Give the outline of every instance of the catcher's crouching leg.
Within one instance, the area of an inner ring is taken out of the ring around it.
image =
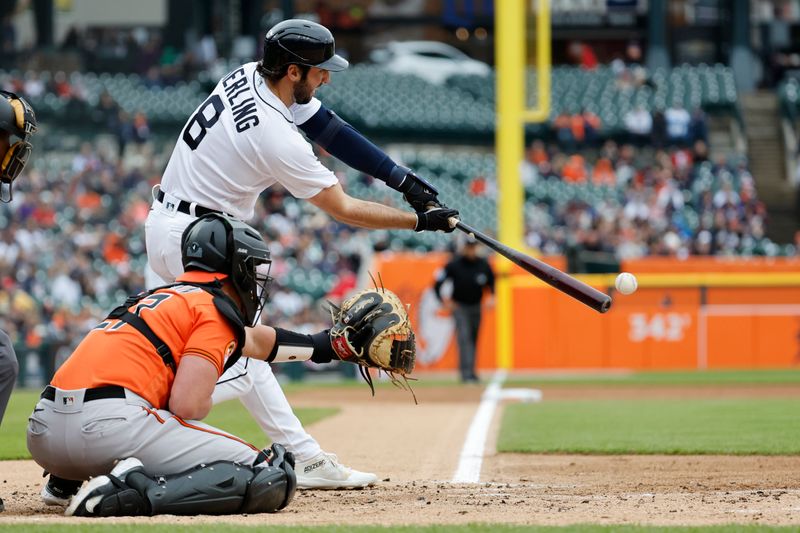
[[[179,515],[224,514],[275,512],[286,507],[293,498],[296,486],[293,456],[278,444],[272,446],[268,461],[264,466],[247,466],[227,461],[219,461],[199,466],[182,473],[154,478],[147,475],[139,468],[131,470],[123,477],[101,476],[90,482],[96,485],[89,493],[83,494],[89,485],[75,496],[78,500],[71,505],[66,513],[81,516],[125,516],[171,514]],[[262,460],[268,457],[264,454],[258,457]]]

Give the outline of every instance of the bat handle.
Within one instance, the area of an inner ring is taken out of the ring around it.
[[[457,224],[459,223],[459,219],[455,217],[449,217],[448,221],[451,228],[456,228]]]

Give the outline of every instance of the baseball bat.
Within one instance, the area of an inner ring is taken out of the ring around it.
[[[541,261],[522,253],[507,246],[487,235],[455,218],[449,220],[456,228],[469,235],[511,261],[533,275],[560,291],[601,313],[605,313],[610,309],[612,302],[610,296]]]

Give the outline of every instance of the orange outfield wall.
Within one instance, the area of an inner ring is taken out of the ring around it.
[[[655,274],[639,274],[640,288],[634,295],[624,296],[612,292],[614,303],[610,312],[601,315],[541,282],[520,269],[513,270],[510,276],[514,322],[512,369],[596,369],[601,368],[660,369],[790,367],[800,365],[800,263],[789,261],[762,261],[760,273],[753,270],[758,260],[748,260],[745,267],[729,260],[717,263],[718,272],[696,270],[694,262],[658,258]],[[410,314],[417,336],[419,347],[418,369],[455,369],[457,361],[452,319],[440,310],[432,292],[435,274],[449,258],[445,253],[426,255],[385,253],[377,255],[373,270],[381,273],[384,284],[411,305]],[[494,314],[493,308],[486,308],[478,345],[478,368],[496,368]],[[605,292],[613,285],[614,275],[582,277]],[[563,269],[563,258],[548,258],[547,262]],[[630,263],[622,268],[636,273],[647,272],[647,267],[638,272]],[[706,257],[696,263],[710,265]]]

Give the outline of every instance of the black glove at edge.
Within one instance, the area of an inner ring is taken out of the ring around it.
[[[451,226],[449,219],[452,217],[458,217],[459,213],[457,210],[449,208],[445,206],[441,206],[430,209],[426,211],[419,211],[416,213],[417,217],[417,223],[414,230],[418,232],[427,231],[442,231],[449,234],[455,230],[455,226]]]

